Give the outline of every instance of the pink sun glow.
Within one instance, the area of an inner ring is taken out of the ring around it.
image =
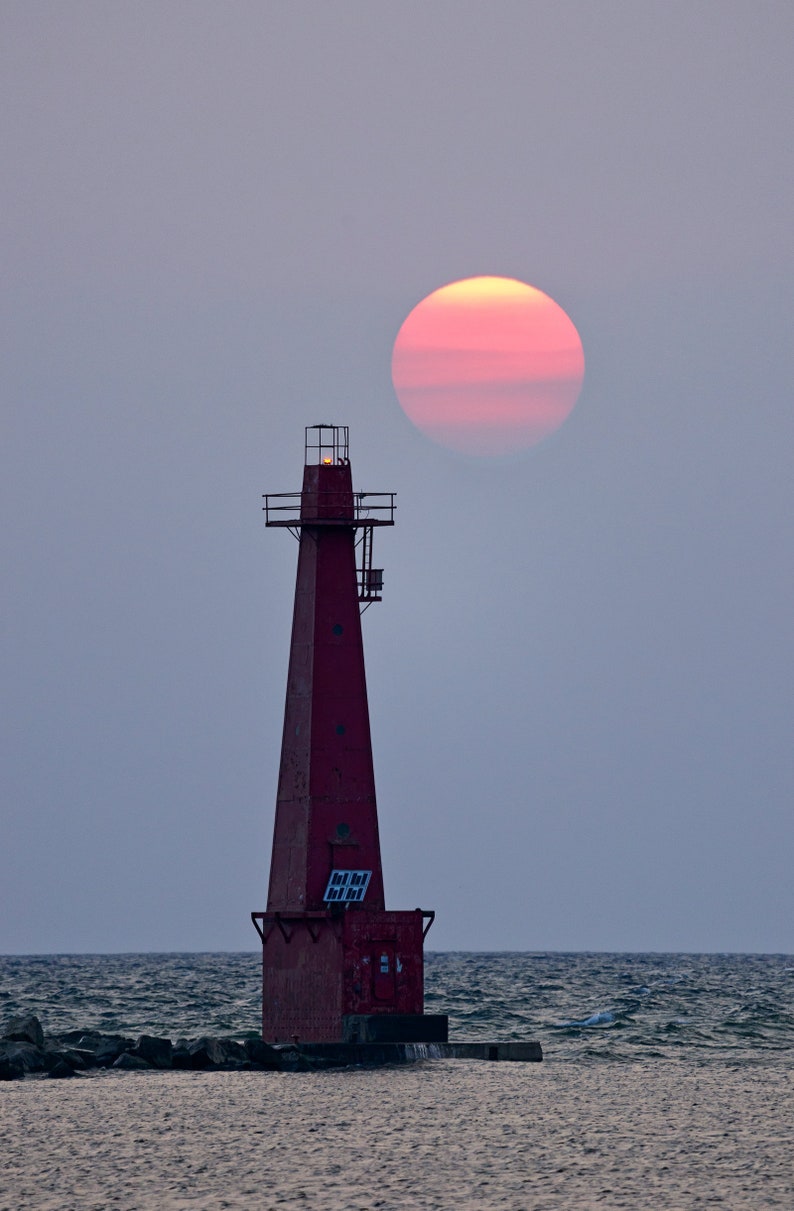
[[[400,329],[393,349],[392,378],[399,401],[408,418],[433,441],[466,454],[501,455],[536,445],[562,424],[576,404],[583,380],[584,358],[578,331],[564,311],[548,295],[518,280],[498,277],[477,277],[449,284],[431,293],[411,311]]]

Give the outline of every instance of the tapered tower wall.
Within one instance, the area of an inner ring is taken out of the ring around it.
[[[320,451],[320,460],[307,465],[296,515],[281,497],[274,498],[272,525],[288,526],[300,540],[267,910],[251,914],[263,942],[263,1037],[269,1042],[333,1042],[378,1036],[378,1023],[389,1017],[388,1039],[445,1039],[446,1019],[423,1017],[423,940],[434,914],[420,910],[387,912],[385,905],[359,603],[381,600],[382,572],[371,567],[373,527],[393,524],[393,496],[385,507],[353,491],[349,461],[339,451],[336,428],[318,425],[307,431],[307,449]],[[322,431],[310,447],[309,432]]]

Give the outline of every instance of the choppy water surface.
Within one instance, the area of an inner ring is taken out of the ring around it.
[[[529,1034],[540,1039],[547,1057],[606,1060],[678,1055],[704,1060],[710,1055],[722,1055],[736,1062],[756,1060],[760,1053],[794,1048],[794,958],[782,956],[594,954],[492,955],[451,954],[431,956],[428,975],[428,1011],[447,1012],[460,1035],[520,1038]]]
[[[470,1039],[540,1039],[548,1059],[609,1060],[679,1055],[702,1060],[719,1054],[736,1062],[756,1062],[760,1055],[794,1048],[794,956],[571,954],[429,954],[426,961],[426,1010],[450,1015],[450,1037]],[[174,1038],[211,1034],[244,1037],[258,1032],[261,1001],[259,954],[220,954],[0,957],[0,1017],[35,1011],[51,1033],[83,1027],[127,1034],[149,1033]]]
[[[794,1078],[794,958],[782,956],[431,954],[427,960],[427,1009],[450,1014],[451,1036],[461,1038],[539,1038],[546,1057],[542,1065],[440,1060],[401,1068],[310,1073],[220,1072],[96,1073],[67,1082],[31,1078],[0,1085],[0,1211],[212,1211],[216,1208],[258,1211],[297,1207],[310,1211],[491,1211],[584,1211],[591,1208],[682,1209],[721,1206],[734,1211],[794,1207]],[[260,991],[258,955],[67,956],[0,959],[0,1018],[35,1011],[51,1033],[84,1026],[111,1032],[180,1035],[257,1033]]]

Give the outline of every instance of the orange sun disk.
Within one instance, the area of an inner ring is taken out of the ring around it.
[[[584,355],[577,329],[562,308],[542,291],[514,279],[485,275],[454,282],[431,293],[409,313],[395,340],[392,361],[392,379],[401,407],[412,422],[433,441],[463,453],[479,455],[501,455],[536,445],[560,426],[574,408],[584,377]]]

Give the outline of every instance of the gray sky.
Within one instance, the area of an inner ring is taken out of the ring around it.
[[[288,535],[263,529],[260,493],[300,488],[304,424],[349,423],[356,486],[398,493],[398,527],[378,535],[376,557],[386,570],[385,602],[364,615],[387,904],[437,909],[433,949],[794,950],[792,699],[792,58],[794,11],[789,3],[510,3],[13,3],[0,10],[2,297],[2,688],[0,952],[256,949],[249,911],[265,905],[297,547]],[[588,367],[578,407],[556,437],[529,454],[500,462],[470,460],[433,446],[401,414],[390,383],[390,345],[410,308],[446,281],[484,273],[520,277],[552,295],[579,327]]]

